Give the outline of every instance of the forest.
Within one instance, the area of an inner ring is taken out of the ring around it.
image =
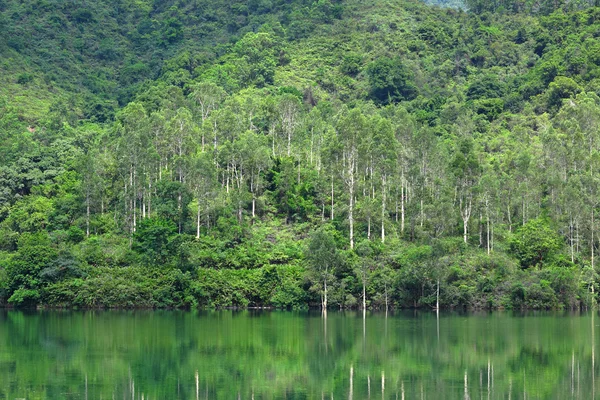
[[[130,0],[83,2],[64,0],[0,0],[0,305],[16,307],[85,308],[357,308],[576,309],[595,307],[600,280],[596,267],[600,243],[600,3],[580,0],[417,1],[413,0],[232,0]]]

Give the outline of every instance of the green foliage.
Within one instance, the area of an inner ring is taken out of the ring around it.
[[[140,254],[147,263],[152,266],[159,266],[164,265],[170,259],[173,254],[172,246],[170,246],[170,240],[176,232],[176,226],[170,221],[160,218],[149,218],[143,220],[137,228],[133,236],[133,242],[132,249]]]
[[[587,2],[467,2],[467,12],[402,1],[364,3],[291,0],[236,2],[98,2],[73,6],[51,1],[32,5],[5,0],[0,11],[0,111],[0,298],[20,306],[42,304],[114,307],[237,307],[260,306],[294,308],[318,305],[350,307],[430,307],[519,308],[592,306],[599,286],[596,272],[598,200],[600,192],[600,61],[597,37],[598,10]],[[457,1],[441,1],[440,5],[461,8]]]
[[[128,268],[103,268],[96,270],[94,274],[84,279],[80,278],[66,280],[51,284],[44,289],[43,299],[46,304],[56,307],[104,308],[152,308],[189,307],[196,303],[198,293],[194,292],[189,274],[184,274],[180,271],[174,270],[165,273],[146,267]]]
[[[400,58],[394,58],[382,57],[377,59],[367,66],[367,71],[371,92],[371,98],[375,101],[381,104],[385,104],[392,103],[403,100],[411,100],[417,96],[417,89],[412,82],[412,76],[411,72],[404,64]]]
[[[8,291],[12,293],[8,300],[12,304],[19,306],[34,306],[39,298],[38,290],[42,287],[45,278],[42,274],[42,271],[52,266],[57,260],[58,254],[55,248],[51,244],[49,236],[46,232],[40,232],[36,233],[24,233],[19,237],[17,251],[8,259],[5,266]]]
[[[20,288],[15,290],[12,295],[7,299],[8,303],[17,307],[29,308],[34,307],[39,303],[40,297],[39,291],[35,289],[30,289]]]
[[[515,255],[523,268],[534,267],[542,267],[548,265],[561,247],[561,241],[556,231],[552,229],[548,220],[543,218],[537,218],[526,223],[517,231],[511,240],[510,244],[511,250]]]

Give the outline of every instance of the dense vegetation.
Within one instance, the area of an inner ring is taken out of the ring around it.
[[[204,2],[199,0],[74,3],[53,1],[21,2],[5,0],[0,1],[0,160],[0,296],[5,303],[18,306],[119,307],[261,306],[280,307],[420,307],[529,308],[588,307],[595,303],[598,281],[596,266],[600,180],[600,9],[586,2],[502,2],[492,7],[466,1],[467,11],[396,0]]]

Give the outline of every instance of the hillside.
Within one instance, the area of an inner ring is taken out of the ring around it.
[[[600,129],[600,49],[597,44],[600,9],[586,3],[545,3],[543,8],[506,2],[493,9],[471,1],[464,7],[441,1],[442,7],[401,0],[206,2],[201,1],[159,2],[130,1],[69,4],[49,1],[26,4],[6,0],[0,3],[1,88],[0,104],[0,297],[9,304],[78,307],[207,307],[244,306],[427,307],[512,308],[571,308],[592,306],[597,292],[598,212]]]

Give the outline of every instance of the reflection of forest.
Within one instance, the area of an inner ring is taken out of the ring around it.
[[[114,398],[147,399],[160,398],[287,399],[338,398],[441,399],[461,398],[506,399],[511,394],[513,399],[594,398],[595,325],[600,319],[591,315],[542,314],[521,316],[505,313],[465,315],[424,313],[381,314],[368,315],[364,321],[361,313],[329,313],[325,320],[320,314],[277,312],[225,312],[203,313],[167,312],[44,312],[28,314],[10,311],[0,314],[0,398]]]

